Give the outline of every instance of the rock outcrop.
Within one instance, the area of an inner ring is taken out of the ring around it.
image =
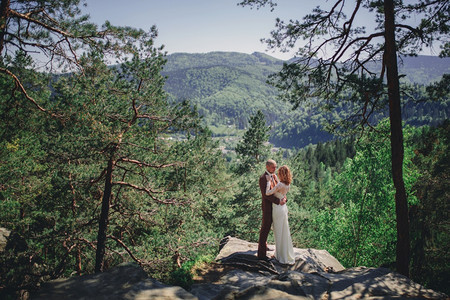
[[[134,263],[124,263],[102,273],[93,274],[76,277],[72,277],[68,279],[60,279],[51,281],[44,284],[37,294],[30,299],[43,300],[78,299],[80,300],[95,299],[113,300],[124,299],[142,300],[147,299],[198,299],[198,298],[180,287],[174,286],[168,286],[148,277],[144,270]]]
[[[4,251],[4,248],[5,250],[7,244],[8,238],[11,232],[5,228],[1,228],[0,226],[0,252]]]
[[[208,299],[361,299],[447,299],[447,295],[427,289],[404,276],[385,268],[370,268],[362,267],[346,269],[332,256],[326,250],[304,249],[294,248],[296,263],[291,266],[278,264],[275,259],[269,262],[256,260],[257,244],[230,237],[226,237],[221,244],[221,249],[216,259],[223,264],[235,266],[237,268],[225,274],[216,282],[194,285],[189,291],[201,300]],[[274,253],[269,251],[268,256]]]
[[[143,270],[133,263],[123,264],[103,273],[52,281],[45,284],[33,299],[172,299],[277,299],[438,299],[448,299],[445,294],[427,289],[404,276],[385,268],[372,268],[362,267],[346,269],[332,256],[326,250],[304,249],[295,248],[296,263],[292,266],[279,264],[274,260],[268,262],[256,260],[257,244],[231,237],[227,237],[221,241],[220,251],[216,259],[225,271],[213,281],[193,285],[189,292],[179,287],[166,285],[148,277]]]

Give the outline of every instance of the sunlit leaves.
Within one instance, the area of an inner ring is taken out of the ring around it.
[[[395,206],[394,197],[395,191],[390,173],[390,153],[388,124],[386,120],[377,127],[377,132],[373,132],[359,141],[355,158],[347,160],[343,167],[342,173],[337,176],[333,190],[333,197],[337,207],[323,210],[316,221],[320,229],[320,238],[322,247],[328,247],[329,251],[338,257],[341,262],[347,266],[377,266],[395,261],[395,245],[396,237]],[[413,166],[412,161],[414,155],[412,147],[405,147],[404,178],[410,206],[417,201],[412,188],[418,177],[417,169]],[[406,129],[404,138],[408,139],[411,135],[410,130]]]

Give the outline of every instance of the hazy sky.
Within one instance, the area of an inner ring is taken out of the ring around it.
[[[169,54],[177,52],[200,53],[215,51],[233,51],[246,53],[261,52],[283,59],[290,59],[293,54],[275,53],[271,50],[267,51],[267,46],[259,41],[270,36],[270,32],[274,27],[276,18],[287,19],[300,19],[305,13],[310,12],[312,8],[325,1],[305,0],[281,0],[273,12],[267,7],[260,9],[238,6],[238,0],[87,0],[87,7],[83,10],[91,16],[91,21],[102,25],[106,19],[115,25],[123,25],[141,28],[147,30],[153,25],[157,26],[159,35],[156,41],[157,45],[165,44],[165,49]]]
[[[278,0],[275,9],[272,13],[269,6],[260,9],[238,6],[239,0],[86,0],[88,6],[83,10],[90,15],[92,21],[100,25],[107,20],[114,25],[130,26],[147,30],[153,25],[157,25],[159,36],[156,41],[156,45],[165,45],[165,49],[169,54],[177,52],[200,53],[215,51],[231,51],[247,53],[262,52],[281,59],[289,59],[294,56],[294,52],[290,53],[273,52],[273,50],[267,50],[267,46],[260,41],[261,38],[269,38],[277,17],[286,21],[290,19],[301,20],[304,15],[311,12],[313,8],[319,5],[323,8],[328,10],[335,1],[325,0]],[[358,14],[357,20],[370,27],[368,23],[374,20],[374,15]],[[427,49],[424,54],[438,55],[439,46],[433,50]],[[355,4],[352,0],[347,3],[350,8]]]

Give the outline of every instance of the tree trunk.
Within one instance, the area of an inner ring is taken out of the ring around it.
[[[2,53],[4,46],[4,39],[6,28],[10,7],[10,0],[1,0],[0,7],[0,54]]]
[[[410,240],[409,233],[409,225],[407,199],[404,184],[402,171],[404,151],[401,113],[400,94],[395,36],[394,4],[392,0],[384,0],[385,27],[385,49],[384,58],[386,69],[388,89],[390,126],[391,132],[391,157],[393,182],[396,190],[395,197],[396,208],[397,228],[396,268],[399,273],[409,277]]]
[[[77,275],[80,276],[81,276],[82,272],[82,264],[81,251],[81,247],[78,243],[77,247],[77,251],[76,264]]]
[[[96,254],[95,269],[96,274],[103,271],[103,260],[105,252],[106,233],[108,222],[108,217],[110,205],[110,200],[112,192],[112,185],[113,159],[114,154],[111,154],[111,157],[108,162],[107,171],[105,177],[105,184],[103,196],[102,201],[101,215],[100,216],[98,233]]]

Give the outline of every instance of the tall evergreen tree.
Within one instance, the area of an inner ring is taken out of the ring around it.
[[[11,246],[0,258],[3,291],[0,296],[22,289],[31,289],[44,278],[54,278],[102,270],[130,258],[158,276],[165,275],[190,257],[196,248],[223,231],[209,230],[208,221],[217,211],[211,212],[213,206],[219,207],[226,196],[217,196],[225,181],[223,159],[210,138],[210,133],[199,125],[200,118],[187,102],[171,106],[163,89],[165,79],[160,73],[166,57],[161,48],[154,45],[157,33],[154,27],[147,32],[139,29],[115,27],[107,23],[101,32],[84,17],[77,18],[79,1],[2,1],[0,81],[0,137],[0,182],[0,226],[10,229],[21,243],[21,247]],[[56,75],[37,72],[38,66],[29,53],[38,49],[49,55],[49,71],[68,69],[69,73]],[[112,61],[120,63],[114,67],[106,64]],[[196,208],[199,217],[190,218]],[[187,234],[194,227],[203,229]]]
[[[256,114],[250,117],[249,122],[249,128],[244,134],[242,141],[238,143],[235,149],[241,161],[239,168],[239,172],[243,173],[247,170],[263,160],[267,157],[269,146],[264,145],[268,141],[269,135],[270,127],[266,126],[266,122],[265,117],[261,110],[258,110]]]
[[[297,46],[297,41],[301,39],[306,40],[306,45],[300,47],[296,54],[300,58],[284,65],[283,69],[272,77],[272,83],[284,91],[283,98],[297,106],[310,98],[317,99],[316,104],[326,110],[332,109],[343,99],[350,99],[355,104],[353,114],[342,123],[347,128],[356,126],[363,130],[366,126],[370,126],[371,116],[377,111],[389,107],[391,137],[391,170],[396,191],[397,241],[397,270],[408,277],[409,271],[409,252],[410,247],[407,200],[402,173],[403,163],[403,141],[400,96],[400,91],[397,56],[401,54],[417,54],[424,46],[429,46],[436,42],[444,41],[442,55],[448,53],[449,44],[445,37],[449,31],[449,0],[431,1],[422,0],[412,4],[391,0],[381,1],[357,1],[349,8],[350,14],[348,18],[344,12],[348,9],[346,1],[334,1],[329,11],[317,7],[312,13],[305,16],[302,22],[292,20],[287,23],[278,19],[276,25],[277,29],[272,32],[272,38],[266,40],[269,46],[274,48],[278,47],[285,50]],[[375,13],[374,21],[376,25],[375,31],[368,34],[366,28],[358,26],[355,18],[364,9]],[[276,6],[276,1],[268,0],[244,0],[240,4],[260,7],[265,5]],[[378,74],[368,67],[369,62],[382,61],[381,70]],[[406,22],[413,15],[417,17],[418,22],[414,26]],[[328,53],[323,57],[319,57],[319,53]],[[387,87],[383,84],[386,75]],[[331,45],[333,50],[328,50]]]

